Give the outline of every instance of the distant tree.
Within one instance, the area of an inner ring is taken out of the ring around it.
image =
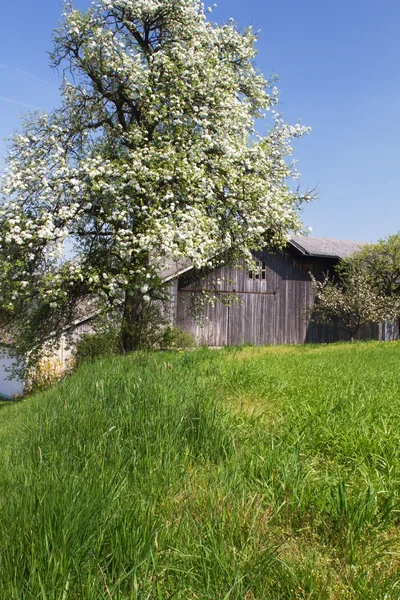
[[[75,9],[67,1],[60,28],[55,31],[52,65],[63,70],[62,99],[59,108],[49,114],[32,114],[23,121],[23,131],[13,136],[1,190],[0,225],[0,278],[2,321],[12,329],[17,350],[33,359],[46,339],[57,338],[79,310],[87,310],[88,299],[96,298],[96,306],[105,311],[117,306],[120,311],[120,346],[125,352],[137,347],[137,326],[144,308],[161,289],[160,269],[166,258],[188,258],[198,268],[210,265],[216,255],[233,262],[241,258],[250,259],[250,250],[271,243],[283,246],[288,231],[300,228],[299,205],[310,196],[290,191],[288,180],[297,176],[294,165],[287,160],[293,138],[305,134],[307,128],[287,125],[276,111],[279,96],[273,80],[267,81],[254,68],[256,34],[250,28],[240,33],[232,21],[219,27],[207,20],[202,2],[195,0],[97,0],[86,13]],[[261,118],[271,114],[274,120],[263,137],[255,131]],[[65,260],[65,245],[73,249],[76,260]]]
[[[353,340],[361,326],[387,320],[394,320],[400,311],[400,295],[389,293],[391,277],[389,271],[382,279],[378,272],[373,276],[372,264],[378,269],[378,259],[371,260],[373,256],[378,256],[381,251],[372,244],[366,246],[360,251],[340,263],[336,268],[333,277],[326,276],[323,281],[319,281],[312,275],[312,286],[316,302],[313,308],[313,318],[318,322],[332,325],[338,323],[340,328],[348,333],[349,339]]]
[[[374,244],[364,244],[360,251],[347,259],[346,263],[358,269],[362,270],[370,282],[382,295],[390,297],[400,297],[400,232],[385,238]]]

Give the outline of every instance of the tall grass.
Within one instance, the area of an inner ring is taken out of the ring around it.
[[[186,353],[134,354],[83,365],[76,374],[49,391],[0,411],[0,598],[6,600],[198,599],[223,600],[337,599],[400,599],[399,489],[400,473],[400,343],[347,345],[270,348],[234,348],[217,352],[204,350]]]

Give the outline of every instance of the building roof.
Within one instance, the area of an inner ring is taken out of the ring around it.
[[[308,256],[341,259],[345,258],[355,253],[361,249],[364,243],[348,240],[343,240],[321,237],[311,237],[299,235],[295,235],[289,240],[289,244],[302,254]]]
[[[293,235],[287,243],[303,255],[317,257],[326,258],[343,259],[360,250],[364,243],[348,240],[343,240],[321,237],[311,237],[303,235]],[[182,259],[176,263],[172,259],[163,261],[160,267],[160,274],[164,282],[167,282],[194,268],[189,259]]]
[[[170,260],[166,259],[160,266],[160,276],[163,281],[167,282],[192,269],[193,265],[189,259],[182,259],[176,262],[171,259]]]
[[[359,251],[363,245],[363,242],[359,242],[348,240],[343,240],[321,237],[311,237],[303,235],[293,235],[287,243],[294,248],[304,256],[309,256],[325,258],[342,259],[347,257]],[[160,272],[161,278],[165,283],[177,277],[194,268],[189,259],[182,259],[176,262],[171,259],[160,262]]]

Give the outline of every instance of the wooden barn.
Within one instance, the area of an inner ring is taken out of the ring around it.
[[[325,238],[292,236],[284,252],[274,252],[268,249],[255,252],[256,268],[250,272],[245,268],[220,267],[198,282],[194,269],[189,265],[178,267],[165,274],[166,280],[170,279],[173,287],[172,322],[191,333],[199,343],[215,347],[248,343],[258,345],[273,344],[325,343],[348,339],[348,335],[337,326],[330,326],[313,323],[311,317],[314,300],[311,287],[310,271],[318,278],[333,270],[338,261],[354,253],[361,247],[362,243]],[[398,339],[398,327],[385,324],[376,324],[358,331],[357,339]],[[191,316],[191,307],[199,285],[220,300],[213,304],[207,304],[201,317],[202,323]],[[232,297],[237,299],[227,303]]]
[[[190,332],[200,344],[216,347],[249,343],[260,345],[322,343],[347,340],[347,334],[337,326],[333,327],[313,323],[311,318],[314,301],[311,286],[310,271],[318,278],[333,270],[337,262],[357,251],[362,244],[356,242],[314,237],[292,236],[284,252],[274,252],[269,249],[254,252],[255,268],[251,271],[244,267],[233,268],[221,267],[210,273],[201,280],[201,287],[220,300],[212,304],[206,303],[201,323],[191,316],[191,306],[200,284],[195,271],[189,263],[170,263],[163,271],[163,280],[171,287],[171,322]],[[12,362],[7,345],[3,344],[0,350],[0,398],[10,398],[23,392],[23,381],[9,380],[7,370]],[[384,340],[399,339],[398,325],[380,323],[360,330],[356,338]],[[71,324],[74,339],[79,339],[80,335],[94,330],[92,323],[98,316],[94,314],[81,317]],[[54,356],[64,362],[70,356],[71,350],[62,338]]]

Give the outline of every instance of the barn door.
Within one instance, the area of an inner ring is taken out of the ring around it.
[[[246,293],[239,296],[239,302],[234,302],[229,308],[228,330],[227,335],[229,345],[234,345],[248,343],[259,345],[276,343],[276,324],[275,295],[268,293]]]

